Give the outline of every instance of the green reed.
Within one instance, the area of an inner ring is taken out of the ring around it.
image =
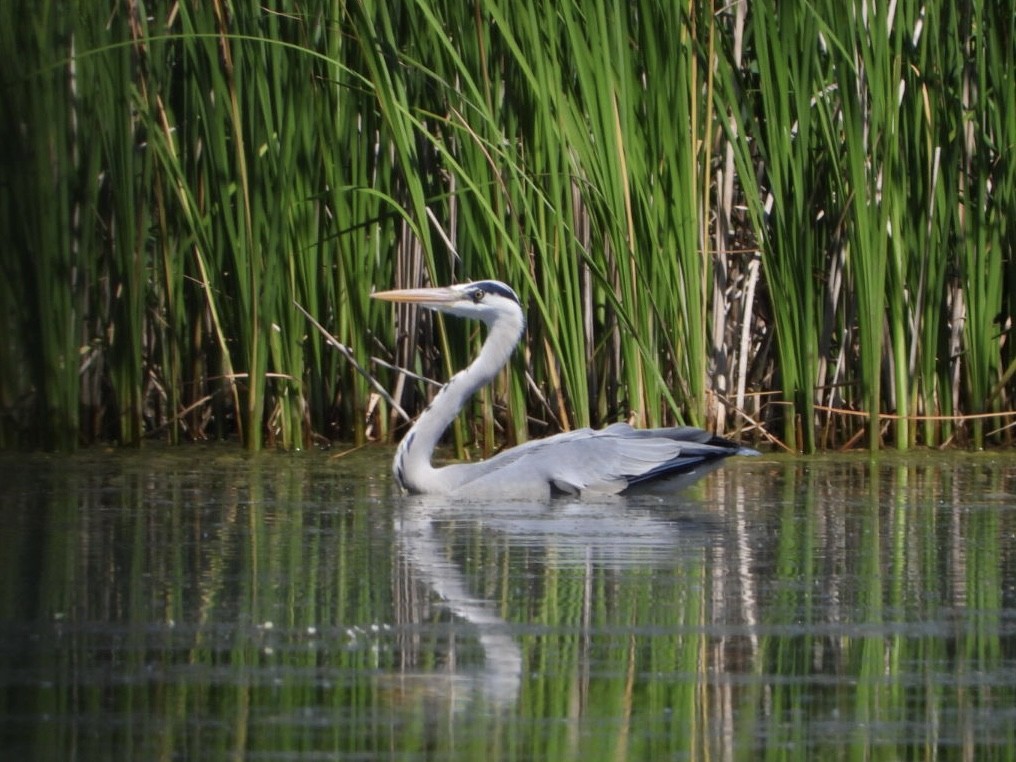
[[[962,92],[976,92],[988,99],[973,114],[1001,113],[986,104],[1011,86],[1000,70],[996,81],[965,82],[956,64],[979,24],[1000,35],[1012,25],[1007,16],[984,21],[980,9],[961,15],[906,3],[866,14],[860,4],[791,8],[753,14],[758,79],[735,73],[725,87],[757,87],[760,113],[744,115],[738,125],[756,140],[757,155],[738,145],[742,178],[755,157],[761,158],[765,186],[760,194],[747,187],[773,299],[781,389],[795,419],[784,430],[788,442],[800,431],[809,450],[820,418],[809,409],[819,399],[834,408],[853,407],[873,414],[888,409],[904,416],[953,414],[965,388],[980,401],[1002,390],[998,378],[1000,326],[990,326],[982,315],[999,315],[1005,243],[995,245],[975,231],[998,229],[982,221],[1008,192],[1005,182],[993,187],[992,202],[981,196],[970,205],[967,186],[978,189],[996,175],[963,156],[999,159],[993,147],[1006,143],[1006,127],[975,115],[963,119],[959,110]],[[914,426],[905,421],[894,427],[897,446],[908,447]],[[871,417],[867,433],[870,447],[881,444],[880,423]],[[979,49],[1009,61],[1007,46],[986,44]],[[941,441],[938,429],[930,420],[923,428],[926,442]],[[972,274],[947,283],[949,271]],[[851,439],[849,423],[842,436]]]
[[[81,280],[90,278],[77,239],[80,220],[75,211],[95,201],[94,188],[81,188],[71,170],[72,158],[66,148],[74,143],[77,134],[70,102],[76,82],[75,72],[61,65],[70,53],[66,38],[74,16],[53,18],[46,14],[22,14],[17,7],[5,6],[0,19],[3,23],[2,42],[9,64],[4,79],[7,117],[1,121],[8,168],[3,181],[4,242],[10,253],[3,257],[5,289],[4,320],[4,445],[15,444],[26,427],[36,428],[40,445],[65,449],[74,447],[78,432],[80,391],[78,373],[82,315]],[[91,154],[79,158],[96,168]],[[21,114],[22,130],[11,116]],[[24,400],[27,389],[33,391],[30,400]]]
[[[897,264],[903,249],[895,232],[900,229],[899,203],[905,188],[898,183],[903,171],[898,162],[899,137],[897,100],[902,63],[899,53],[901,34],[892,34],[900,19],[891,20],[885,6],[864,18],[859,4],[853,5],[852,14],[844,14],[830,3],[826,18],[830,19],[830,54],[833,60],[832,83],[837,87],[843,157],[836,188],[845,211],[848,266],[856,297],[859,397],[867,412],[880,411],[883,393],[881,371],[885,343],[901,346],[904,339],[901,310],[905,299],[904,292],[890,293],[888,277],[890,262]],[[881,432],[876,417],[868,420],[868,442],[873,450],[880,444]],[[906,375],[895,376],[905,382],[896,388],[903,398],[896,401],[906,410]],[[897,429],[899,445],[906,447],[906,426]],[[829,115],[830,136],[835,143],[836,115]],[[902,278],[893,278],[892,284],[902,287]],[[889,322],[888,342],[884,332],[887,318]]]
[[[960,183],[962,217],[960,221],[965,233],[960,245],[959,268],[968,306],[965,337],[968,403],[972,412],[985,412],[998,408],[999,398],[993,398],[993,388],[998,380],[1000,363],[999,346],[1000,334],[1007,328],[999,318],[1003,313],[1004,262],[1011,262],[1013,249],[1008,218],[1016,197],[1016,170],[999,153],[1011,151],[1016,137],[1016,118],[1001,104],[1015,93],[1012,71],[1016,56],[1010,43],[1016,22],[995,5],[977,5],[959,22],[960,43],[974,55],[972,65],[963,71],[961,106],[973,113],[963,126],[963,177]],[[980,447],[984,443],[980,419],[973,426],[973,442]]]
[[[433,391],[372,363],[375,356],[434,378],[445,378],[474,354],[483,336],[471,327],[402,312],[369,301],[370,289],[497,277],[512,283],[528,305],[529,330],[509,374],[472,404],[455,428],[456,442],[492,450],[505,440],[626,418],[650,426],[685,420],[728,429],[753,420],[792,448],[807,450],[861,440],[881,447],[886,412],[901,417],[888,433],[898,447],[966,438],[979,445],[1008,418],[1016,366],[1007,336],[1014,272],[1009,222],[1016,186],[1008,156],[1014,143],[1013,2],[933,9],[911,0],[882,8],[826,3],[781,7],[768,0],[728,7],[692,0],[676,9],[641,1],[626,6],[421,0],[395,7],[369,0],[343,5],[315,1],[299,7],[184,3],[154,16],[132,2],[102,14],[83,7],[64,14],[55,3],[16,4],[0,12],[4,100],[14,118],[3,121],[2,230],[7,241],[0,357],[0,446],[32,443],[67,449],[80,441],[239,436],[250,446],[305,447],[317,436],[363,441],[402,426],[383,402],[374,408],[371,384],[303,317],[302,306],[414,413]],[[988,424],[933,418],[983,412],[1000,414]],[[756,289],[749,267],[759,252],[763,279]]]
[[[814,390],[818,377],[818,354],[822,319],[818,278],[831,235],[824,212],[830,158],[823,147],[812,99],[823,90],[815,49],[818,27],[814,12],[801,7],[777,14],[775,4],[760,3],[751,17],[753,37],[756,41],[758,76],[752,101],[759,110],[744,127],[755,126],[758,131],[754,136],[765,171],[764,192],[752,191],[755,219],[766,219],[758,234],[764,253],[763,259],[775,325],[780,387],[785,405],[783,437],[789,446],[809,451],[815,448],[814,417]],[[742,175],[751,169],[747,160],[742,165]]]

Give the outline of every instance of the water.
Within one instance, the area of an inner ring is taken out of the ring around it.
[[[904,457],[738,458],[684,490],[590,503],[452,505],[393,494],[386,454],[373,449],[335,460],[324,453],[246,457],[231,448],[197,446],[140,453],[96,452],[70,458],[0,456],[0,574],[0,755],[7,759],[214,759],[587,760],[1016,758],[1016,458],[1007,454],[918,453]]]

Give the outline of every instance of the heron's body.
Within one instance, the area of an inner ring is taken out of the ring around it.
[[[525,327],[524,315],[515,291],[498,281],[482,281],[445,288],[379,292],[373,296],[390,301],[410,302],[455,315],[480,319],[491,329],[478,357],[468,367],[451,378],[401,442],[392,467],[399,486],[412,493],[448,495],[463,498],[507,497],[537,499],[557,494],[615,494],[652,479],[686,473],[702,465],[734,454],[750,454],[754,451],[692,427],[637,430],[625,424],[615,424],[600,430],[580,429],[516,446],[484,461],[434,467],[431,462],[434,448],[467,399],[478,389],[488,383],[507,362]]]

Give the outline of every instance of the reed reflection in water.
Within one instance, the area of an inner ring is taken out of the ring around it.
[[[4,521],[0,527],[0,750],[40,759],[346,755],[359,759],[667,759],[850,756],[883,759],[943,757],[1016,758],[1016,459],[994,455],[909,455],[903,458],[745,459],[730,463],[686,490],[592,503],[443,504],[393,495],[384,454],[371,453],[333,461],[322,454],[245,456],[225,448],[184,448],[156,453],[0,458]]]

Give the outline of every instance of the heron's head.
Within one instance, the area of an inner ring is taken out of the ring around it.
[[[444,287],[385,291],[373,293],[371,297],[392,302],[411,303],[460,317],[478,319],[489,325],[503,319],[521,320],[523,312],[519,298],[513,289],[501,282],[492,280],[484,280]]]

